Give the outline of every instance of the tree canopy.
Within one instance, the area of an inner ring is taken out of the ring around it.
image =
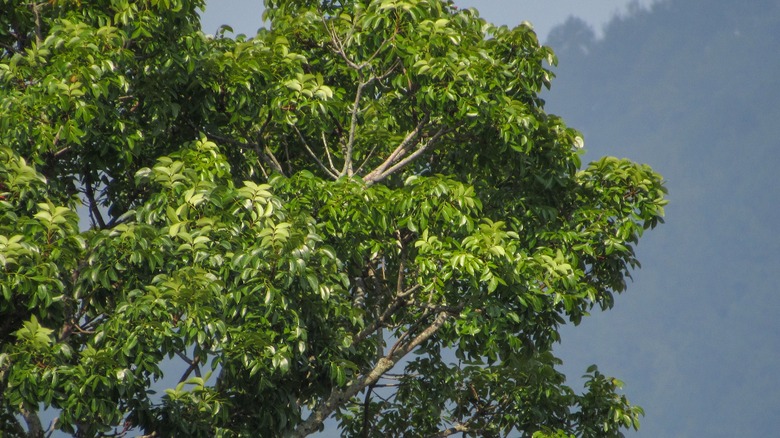
[[[202,34],[195,0],[54,0],[42,3],[7,1],[0,21],[0,428],[10,436],[44,436],[40,409],[54,410],[58,419],[50,427],[78,436],[304,436],[322,429],[325,419],[335,418],[343,434],[353,436],[504,436],[621,436],[621,429],[637,428],[642,411],[619,392],[621,382],[589,367],[583,394],[568,386],[552,350],[561,324],[579,322],[592,308],[609,309],[638,261],[633,250],[644,230],[662,222],[665,189],[661,178],[647,166],[611,157],[581,166],[582,135],[545,110],[539,92],[551,83],[555,54],[540,44],[530,25],[498,27],[443,0],[265,1],[268,27],[252,37]],[[159,388],[161,377],[172,370],[182,375],[175,388]],[[80,230],[77,208],[84,202],[92,225]]]

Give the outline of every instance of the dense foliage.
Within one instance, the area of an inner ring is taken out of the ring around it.
[[[304,436],[322,428],[324,419],[335,417],[344,434],[368,436],[433,435],[501,436],[513,432],[526,436],[620,436],[620,429],[636,427],[642,411],[617,392],[622,383],[590,367],[583,395],[566,385],[552,351],[561,323],[577,323],[594,307],[608,309],[637,261],[633,249],[643,231],[661,222],[665,193],[660,177],[648,167],[609,156],[580,169],[581,136],[543,108],[538,93],[550,84],[554,53],[540,45],[530,26],[498,27],[440,0],[315,2],[310,0],[266,1],[269,29],[252,38],[201,34],[194,0],[62,0],[43,3],[5,1],[0,19],[0,342],[0,427],[10,436],[42,436],[40,406],[58,412],[53,427],[83,437],[142,432],[154,436]],[[183,373],[176,388],[159,388],[159,378],[173,370]],[[76,210],[83,198],[93,225],[83,232]]]

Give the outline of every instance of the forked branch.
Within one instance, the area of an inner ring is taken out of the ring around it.
[[[350,399],[367,387],[374,384],[388,371],[394,367],[397,362],[435,334],[444,324],[450,316],[447,312],[442,312],[436,316],[433,322],[412,340],[393,352],[379,359],[377,363],[372,370],[343,388],[334,387],[329,397],[315,408],[306,420],[299,424],[292,434],[293,437],[304,437],[316,431],[323,422],[344,402]]]
[[[445,127],[441,127],[429,138],[412,151],[413,145],[417,144],[418,139],[421,131],[427,122],[427,115],[404,139],[394,151],[378,166],[366,175],[364,179],[368,185],[378,182],[400,170],[429,150],[440,141],[443,136],[452,131],[452,128]]]
[[[315,161],[322,170],[329,176],[334,179],[336,179],[340,176],[327,167],[317,156],[311,148],[303,135],[297,126],[293,125],[293,128],[298,136],[304,147],[309,154]],[[325,146],[327,152],[327,143]]]

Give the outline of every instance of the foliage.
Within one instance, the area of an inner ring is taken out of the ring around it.
[[[1,427],[13,436],[44,434],[37,412],[40,405],[58,410],[56,428],[82,437],[139,430],[156,436],[304,436],[322,428],[325,418],[336,417],[344,434],[369,436],[434,435],[502,436],[514,431],[526,436],[620,436],[622,428],[637,427],[641,410],[616,393],[621,383],[590,368],[583,395],[567,386],[552,351],[561,323],[578,323],[595,306],[608,309],[637,261],[633,249],[644,230],[662,222],[665,188],[651,168],[608,156],[580,170],[581,135],[545,111],[538,94],[553,77],[543,65],[557,62],[527,24],[512,29],[490,25],[476,13],[436,0],[322,2],[266,1],[270,28],[252,38],[203,35],[198,29],[197,0],[61,1],[43,3],[11,2],[0,26],[0,251]],[[161,376],[181,363],[181,383],[156,395]],[[93,226],[84,232],[78,226],[79,195],[87,205]]]

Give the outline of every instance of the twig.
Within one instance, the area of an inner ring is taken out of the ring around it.
[[[327,141],[324,131],[322,133],[321,131],[321,136],[323,144],[328,161],[331,170],[335,172],[336,172],[336,169],[333,163],[331,155],[329,151],[329,147]]]
[[[364,438],[369,438],[369,417],[370,397],[376,384],[371,384],[366,388],[366,392],[363,404],[363,418],[362,431],[361,436]]]
[[[303,135],[297,126],[293,125],[293,128],[296,133],[304,146],[305,149],[320,167],[329,176],[334,179],[338,179],[339,175],[333,172],[325,166],[322,162],[316,155],[310,147],[307,142]]]
[[[220,142],[224,142],[242,149],[255,151],[256,155],[264,161],[275,171],[283,175],[285,174],[281,166],[272,151],[266,146],[261,151],[261,145],[258,143],[251,144],[245,143],[211,132],[205,131],[206,135]],[[263,169],[263,174],[267,177]]]
[[[376,144],[371,148],[371,149],[363,162],[354,173],[359,175],[364,167],[372,156],[378,147],[380,145]]]

